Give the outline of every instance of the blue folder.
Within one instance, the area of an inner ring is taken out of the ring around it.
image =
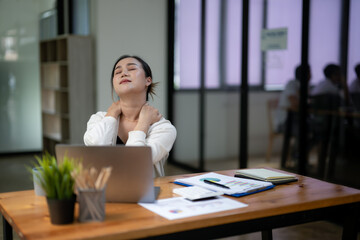
[[[225,194],[227,195],[235,197],[239,197],[248,195],[264,191],[271,189],[275,187],[275,185],[271,185],[264,188],[257,190],[249,192],[241,193],[229,194]],[[187,184],[175,181],[173,183],[180,185],[190,187],[188,186],[193,186],[188,184]]]

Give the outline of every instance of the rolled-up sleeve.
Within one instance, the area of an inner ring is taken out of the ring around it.
[[[87,130],[84,135],[84,141],[85,145],[91,146],[92,145],[113,145],[114,143],[114,136],[116,136],[117,132],[117,125],[118,127],[117,121],[118,120],[113,117],[104,115],[107,113],[99,112],[95,114],[93,114],[90,118],[90,119],[87,124]]]

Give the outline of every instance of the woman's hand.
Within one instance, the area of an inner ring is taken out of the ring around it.
[[[121,113],[121,107],[120,100],[116,102],[113,102],[111,106],[108,109],[106,116],[111,116],[117,119],[118,117]]]
[[[139,130],[145,132],[146,134],[148,130],[151,125],[157,122],[162,118],[162,114],[159,113],[158,109],[154,108],[147,103],[145,104],[144,104],[140,112],[139,116],[139,120],[137,125],[134,130]]]

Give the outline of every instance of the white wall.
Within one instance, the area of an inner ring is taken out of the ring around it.
[[[124,54],[137,55],[143,58],[151,67],[153,74],[153,81],[160,83],[156,89],[157,97],[155,97],[153,105],[166,116],[166,91],[167,87],[166,78],[167,64],[166,60],[167,20],[167,7],[166,0],[109,0],[103,1],[91,0],[91,30],[95,43],[95,52],[96,96],[96,109],[106,111],[112,102],[111,96],[110,79],[112,68],[114,63],[117,58]]]

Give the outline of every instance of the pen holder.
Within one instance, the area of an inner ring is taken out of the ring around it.
[[[79,188],[78,191],[79,213],[79,220],[80,222],[84,222],[99,221],[99,222],[104,221],[105,217],[105,189],[107,188],[103,187],[105,188],[99,190],[97,189],[83,189]]]

